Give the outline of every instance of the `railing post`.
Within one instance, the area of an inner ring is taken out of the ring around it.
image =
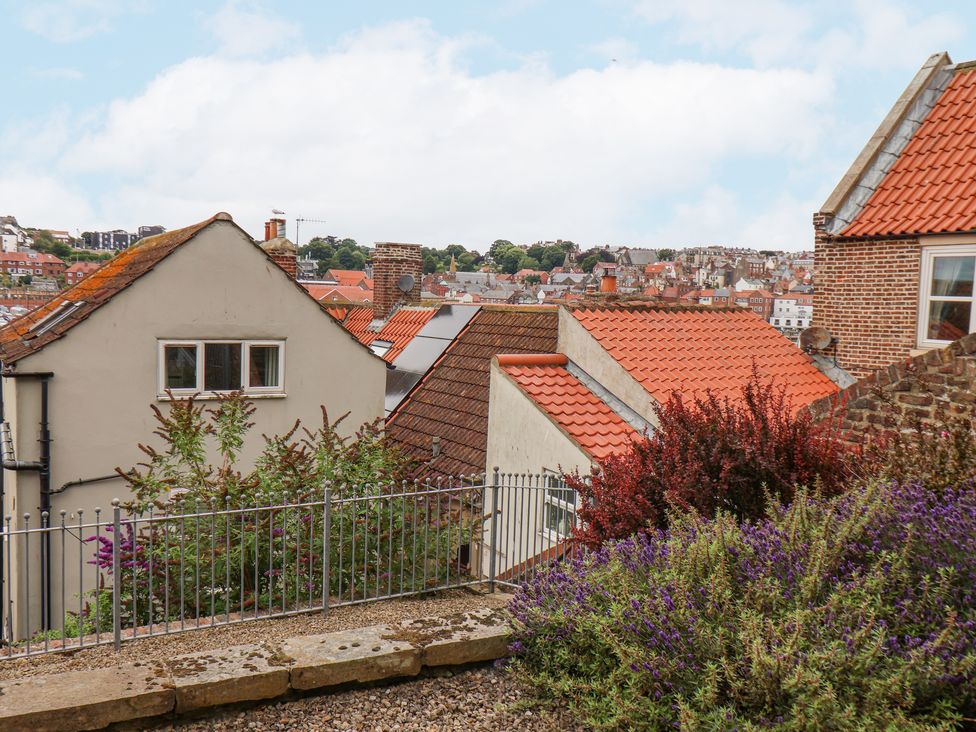
[[[493,472],[491,506],[490,552],[489,561],[489,591],[493,594],[496,590],[496,574],[498,519],[497,513],[499,485],[499,467],[494,467]]]
[[[323,522],[323,548],[322,591],[322,609],[323,615],[327,614],[329,609],[331,573],[331,530],[332,508],[332,490],[330,481],[326,481],[324,493]]]
[[[117,498],[112,500],[113,512],[113,548],[112,553],[113,591],[113,634],[115,651],[119,651],[121,647],[121,563],[120,554],[121,532],[121,511],[120,502]]]

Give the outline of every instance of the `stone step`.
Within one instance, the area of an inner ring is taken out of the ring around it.
[[[320,635],[291,638],[278,643],[244,645],[178,656],[162,662],[137,663],[0,682],[0,730],[65,731],[101,729],[115,723],[230,704],[279,697],[291,690],[306,691],[344,684],[416,676],[424,666],[460,665],[506,657],[511,633],[505,611],[489,609],[441,617],[420,618],[393,625],[380,625]]]

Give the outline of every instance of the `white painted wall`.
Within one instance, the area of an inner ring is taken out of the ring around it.
[[[313,429],[321,423],[320,405],[325,405],[332,420],[349,413],[342,427],[346,433],[383,416],[386,366],[331,318],[231,222],[216,221],[58,340],[16,364],[17,371],[50,371],[50,419],[52,439],[52,488],[72,480],[110,474],[117,466],[127,470],[145,458],[138,448],[139,442],[160,445],[150,405],[155,404],[166,413],[166,403],[157,397],[158,339],[272,339],[285,341],[285,397],[257,399],[251,440],[241,455],[246,466],[262,449],[261,433],[282,434],[299,418]],[[38,457],[39,387],[36,381],[3,380],[7,420],[13,425],[18,460],[34,460]],[[116,480],[71,488],[52,498],[53,515],[64,509],[69,523],[77,520],[77,508],[83,508],[89,521],[97,505],[110,518],[110,500],[127,496],[125,482]],[[15,529],[26,511],[37,517],[40,498],[37,474],[4,471],[7,515],[15,516]]]

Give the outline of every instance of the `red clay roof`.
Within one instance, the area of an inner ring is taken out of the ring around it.
[[[775,384],[785,388],[794,410],[837,391],[837,387],[816,367],[811,358],[763,319],[748,309],[737,307],[720,308],[705,306],[638,305],[634,306],[588,306],[573,308],[572,315],[658,402],[665,402],[673,391],[702,394],[707,388],[719,397],[740,398],[740,388],[750,379],[754,363],[761,378],[772,378]]]
[[[855,219],[841,232],[842,236],[879,236],[976,231],[976,70],[968,69],[956,73],[941,96]]]
[[[354,307],[342,321],[343,326],[363,344],[369,346],[376,340],[388,341],[393,344],[383,357],[388,363],[392,363],[410,341],[436,313],[438,308],[407,307],[399,308],[383,325],[379,331],[372,331],[367,328],[374,318],[373,309],[368,307]]]
[[[414,477],[484,473],[486,457],[490,361],[498,353],[552,353],[556,348],[558,315],[554,307],[501,307],[483,306],[387,421],[387,434],[396,446],[419,464]],[[431,443],[434,436],[440,437],[441,454],[431,460]]]
[[[75,325],[89,316],[92,312],[153,268],[159,262],[220,217],[230,217],[225,214],[218,215],[192,226],[149,237],[120,252],[96,271],[45,304],[11,322],[0,330],[0,358],[5,366],[39,350],[48,343],[60,338]],[[36,337],[31,332],[35,325],[43,329],[41,321],[51,314],[53,323],[57,317],[55,311],[66,314],[64,318]]]
[[[347,304],[366,303],[371,301],[373,296],[372,290],[365,290],[357,286],[351,285],[347,286],[341,285],[302,282],[301,285],[308,291],[311,296],[324,305],[332,303]]]
[[[373,280],[367,277],[365,271],[336,269],[331,269],[327,271],[326,276],[334,280],[341,286],[362,286],[363,289],[373,290]]]
[[[640,439],[640,434],[566,369],[567,360],[565,356],[555,359],[550,358],[548,363],[536,356],[520,359],[499,355],[499,365],[515,384],[577,444],[592,458],[601,459],[629,448],[634,441]]]

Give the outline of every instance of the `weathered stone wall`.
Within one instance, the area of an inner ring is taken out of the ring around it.
[[[971,334],[942,349],[929,351],[913,358],[905,359],[874,372],[833,396],[815,402],[807,408],[816,419],[836,418],[840,428],[849,442],[860,442],[873,430],[909,430],[915,421],[936,422],[941,413],[947,417],[976,416],[976,334]]]

